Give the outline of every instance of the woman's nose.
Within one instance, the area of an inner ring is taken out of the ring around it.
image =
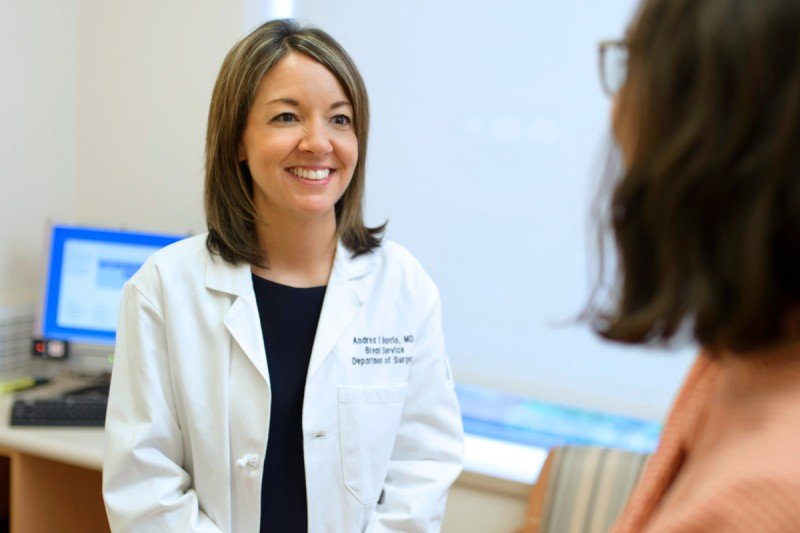
[[[332,145],[329,134],[325,125],[315,122],[307,124],[303,137],[298,147],[302,151],[313,153],[315,156],[323,155],[332,151]]]

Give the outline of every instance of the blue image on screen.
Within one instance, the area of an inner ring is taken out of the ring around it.
[[[140,247],[154,250],[166,246],[184,238],[184,235],[160,234],[59,225],[52,228],[49,251],[47,274],[41,321],[41,333],[44,338],[104,344],[113,344],[116,331],[112,329],[70,327],[59,323],[58,318],[59,302],[63,295],[63,280],[70,275],[65,263],[65,248],[68,242],[96,243],[102,245],[120,245],[124,247]],[[124,284],[139,268],[142,264],[125,258],[116,259],[105,257],[98,262],[95,283],[97,288],[121,291]]]
[[[136,273],[143,263],[135,263],[120,261],[102,260],[99,262],[96,282],[97,286],[110,289],[117,289],[121,290],[125,282]]]

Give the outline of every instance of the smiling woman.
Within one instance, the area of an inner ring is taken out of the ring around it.
[[[253,199],[257,213],[266,223],[264,230],[290,224],[298,217],[311,217],[335,229],[334,207],[349,185],[358,157],[357,139],[352,122],[352,107],[340,83],[326,67],[305,54],[289,53],[263,78],[250,111],[238,151],[240,162],[246,162],[254,183]]]
[[[342,135],[325,138],[330,133],[347,134],[354,143],[353,165],[339,173],[338,182],[344,177],[348,179],[335,203],[336,231],[344,243],[356,254],[367,252],[380,243],[379,236],[385,227],[366,228],[363,221],[363,198],[369,124],[369,104],[365,85],[356,67],[345,51],[328,35],[313,27],[291,32],[286,21],[261,27],[244,39],[225,59],[212,98],[207,136],[205,205],[209,229],[209,249],[230,261],[244,260],[252,264],[265,265],[267,252],[256,229],[258,220],[265,220],[255,203],[260,195],[253,195],[253,162],[258,170],[264,162],[262,150],[258,161],[247,161],[247,145],[260,141],[284,145],[293,141],[299,153],[291,157],[302,158],[305,165],[319,166],[319,141],[341,147]],[[317,130],[321,119],[332,127]],[[307,161],[309,146],[315,162]],[[276,148],[268,151],[278,157]]]
[[[326,33],[281,19],[264,24],[233,47],[223,63],[212,98],[207,138],[205,207],[209,232],[156,252],[126,286],[122,302],[106,427],[104,495],[112,529],[167,531],[438,531],[448,489],[462,467],[462,426],[443,339],[438,289],[413,257],[403,247],[380,238],[383,227],[366,228],[362,216],[369,113],[365,85],[347,53]]]

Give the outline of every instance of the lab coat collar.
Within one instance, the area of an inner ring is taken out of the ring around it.
[[[235,295],[240,296],[253,291],[251,277],[250,265],[244,262],[233,264],[229,263],[218,255],[211,253],[206,269],[205,278],[205,284],[208,289]]]
[[[232,264],[225,261],[219,256],[212,253],[206,269],[205,280],[205,285],[209,289],[239,296],[253,292],[250,264],[242,262]],[[337,245],[331,279],[355,280],[369,274],[374,267],[375,259],[372,253],[363,254],[357,257],[353,258],[351,253],[340,240]]]
[[[352,254],[343,243],[339,240],[335,256],[332,277],[334,273],[341,273],[341,278],[351,281],[365,276],[371,272],[375,265],[375,257],[373,253],[369,253],[363,254],[357,257],[352,257]]]
[[[375,268],[376,256],[371,252],[354,258],[349,250],[339,241],[336,249],[333,268],[329,280],[308,368],[307,379],[311,378],[332,351],[338,340],[355,317],[366,299],[367,284],[358,282]],[[225,313],[223,320],[228,330],[268,384],[269,379],[257,305],[252,284],[250,265],[244,262],[233,265],[212,254],[206,269],[205,284],[208,289],[222,292],[237,296],[230,309]]]

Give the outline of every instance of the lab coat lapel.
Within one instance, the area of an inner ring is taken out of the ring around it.
[[[222,320],[232,337],[265,381],[269,383],[265,351],[259,315],[251,278],[250,266],[244,263],[233,265],[228,264],[218,257],[214,257],[209,263],[206,273],[206,285],[209,289],[223,292],[236,296],[234,302],[224,314]]]
[[[371,254],[366,254],[354,259],[350,257],[350,251],[340,243],[338,244],[332,272],[328,283],[310,359],[307,379],[311,379],[315,373],[331,353],[342,335],[357,315],[366,298],[366,284],[361,279],[369,273],[372,265],[373,259]]]
[[[236,342],[241,348],[266,382],[268,382],[268,374],[266,356],[258,310],[254,295],[251,291],[249,294],[239,295],[222,320]]]

